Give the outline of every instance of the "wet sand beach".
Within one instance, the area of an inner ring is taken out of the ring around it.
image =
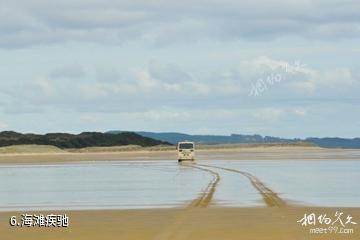
[[[297,221],[303,217],[304,213],[311,213],[332,215],[337,211],[341,210],[345,213],[350,213],[355,218],[360,219],[360,209],[340,208],[287,207],[283,208],[271,207],[273,208],[204,208],[182,209],[157,209],[135,210],[113,210],[91,211],[62,211],[58,214],[68,214],[71,225],[67,228],[39,228],[35,227],[27,228],[10,227],[7,220],[13,215],[22,214],[8,212],[0,213],[0,219],[1,239],[6,240],[20,239],[41,240],[72,239],[77,240],[102,239],[151,240],[171,239],[192,240],[217,240],[222,239],[227,240],[250,239],[273,240],[330,239],[350,239],[354,240],[360,238],[360,229],[359,225],[350,226],[355,233],[349,234],[332,233],[322,234],[309,234],[310,227],[303,227]]]
[[[183,172],[188,174],[187,169],[191,170],[189,176],[194,175],[194,171],[204,177],[204,188],[187,201],[180,206],[165,208],[127,209],[53,210],[3,210],[0,214],[0,224],[1,240],[34,239],[44,240],[71,239],[115,239],[192,240],[273,239],[295,240],[310,239],[360,239],[360,207],[350,201],[344,208],[341,204],[331,207],[319,204],[316,206],[287,199],[284,192],[278,192],[282,185],[274,178],[268,176],[273,170],[270,165],[280,166],[277,160],[284,163],[295,159],[294,171],[307,171],[311,168],[300,169],[309,162],[295,161],[299,160],[314,160],[315,173],[328,170],[322,167],[328,161],[335,162],[334,168],[348,169],[356,165],[360,155],[360,150],[325,149],[312,147],[258,147],[250,148],[197,150],[197,163],[183,165]],[[43,165],[56,163],[60,165],[72,162],[80,162],[75,167],[97,160],[96,166],[103,171],[107,165],[111,164],[111,169],[123,167],[121,160],[125,163],[138,160],[148,162],[146,166],[159,164],[156,170],[169,173],[169,160],[177,158],[174,151],[143,151],[134,151],[98,153],[6,154],[0,155],[0,162],[5,168],[38,164]],[[24,213],[31,214],[67,214],[69,218],[69,228],[22,227],[10,227],[9,218],[16,215],[19,220]],[[262,202],[262,206],[227,207],[216,201],[216,198],[229,196],[218,190],[223,189],[245,194],[244,185],[235,184],[248,184],[252,190],[250,196],[258,195],[258,201]],[[331,198],[342,193],[338,186],[347,188],[346,197],[358,199],[358,191],[355,191],[356,183],[349,183],[348,187],[340,181],[337,186],[331,189]],[[320,224],[318,217],[326,215],[333,223],[336,219],[336,214],[342,212],[342,221],[348,221],[347,216],[351,216],[354,224],[349,223],[344,225],[345,232],[341,232],[342,224]],[[314,186],[315,193],[328,184],[332,184],[330,180],[319,178],[326,185],[320,185],[309,181],[309,175],[304,175],[304,186]],[[316,224],[303,226],[299,221],[305,216],[313,213],[316,217]],[[357,179],[357,173],[343,172],[341,176],[333,176],[340,178]],[[311,233],[310,229],[327,228],[321,233]],[[263,166],[267,161],[270,166],[265,166],[265,172],[257,165]],[[287,178],[279,181],[295,181],[297,178]],[[249,165],[252,160],[259,160],[255,166]],[[330,232],[333,226],[338,226],[337,232]],[[90,176],[96,176],[96,172],[89,171]],[[235,188],[227,189],[227,183]],[[150,168],[142,168],[143,171],[150,171]],[[303,196],[292,193],[288,196]],[[298,191],[295,185],[291,191]],[[282,191],[289,191],[285,186]],[[343,165],[342,160],[348,160]],[[157,182],[163,180],[156,178]],[[165,160],[153,162],[155,160]],[[283,170],[288,171],[288,167]],[[239,167],[238,162],[242,163]]]

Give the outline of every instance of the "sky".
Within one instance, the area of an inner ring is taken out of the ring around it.
[[[168,132],[182,132],[196,134],[256,134],[285,137],[360,137],[360,1],[356,0],[251,0],[184,0],[180,1],[148,0],[117,1],[111,0],[66,0],[60,1],[38,0],[1,0],[0,5],[0,131],[10,130],[29,133],[101,131],[116,130]]]

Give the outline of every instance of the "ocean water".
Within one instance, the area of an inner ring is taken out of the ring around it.
[[[6,165],[0,166],[0,211],[84,209],[127,209],[176,207],[185,206],[198,197],[208,185],[214,176],[205,171],[179,164],[175,161],[159,160],[161,161],[106,161],[58,164]],[[299,160],[277,161],[273,160],[235,161],[211,160],[198,163],[235,169],[248,172],[254,175],[288,202],[305,205],[320,206],[360,207],[360,188],[356,185],[360,184],[360,161],[338,160],[303,161]],[[260,195],[253,187],[247,178],[239,174],[219,169],[210,168],[220,174],[220,181],[214,195],[212,206],[265,206]]]

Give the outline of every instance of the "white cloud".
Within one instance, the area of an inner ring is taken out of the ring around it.
[[[345,67],[340,67],[329,69],[318,69],[298,60],[288,61],[275,59],[268,56],[262,56],[249,60],[240,62],[238,70],[233,71],[231,77],[239,80],[238,87],[249,89],[260,82],[261,84],[262,95],[267,94],[273,96],[291,98],[302,98],[311,96],[318,97],[332,97],[335,95],[343,94],[352,92],[356,89],[360,90],[360,81],[354,75],[352,69]],[[236,89],[235,83],[233,88]]]
[[[360,87],[360,82],[349,68],[343,67],[326,70],[319,70],[305,64],[294,71],[286,72],[284,66],[295,70],[293,61],[278,60],[265,55],[245,61],[241,61],[238,66],[226,70],[219,69],[218,73],[204,74],[174,65],[170,67],[158,63],[155,67],[152,63],[125,71],[121,71],[121,78],[116,68],[84,72],[85,78],[57,77],[51,78],[51,74],[43,78],[9,88],[3,88],[16,99],[19,94],[23,96],[19,101],[25,103],[33,103],[33,105],[51,106],[55,104],[77,109],[99,108],[103,111],[112,110],[117,107],[121,111],[132,107],[144,109],[159,104],[166,107],[186,106],[191,108],[201,102],[201,107],[206,108],[225,106],[232,107],[256,104],[263,100],[271,102],[277,99],[293,99],[302,100],[312,97],[316,98],[355,97]],[[252,86],[260,79],[264,79],[275,72],[282,75],[281,81],[269,83],[262,95],[255,97],[249,96]],[[281,115],[276,112],[269,112],[270,115]]]
[[[303,79],[294,83],[295,88],[301,92],[305,93],[309,93],[317,95],[325,95],[330,96],[337,93],[346,91],[350,91],[354,89],[359,89],[360,85],[360,82],[353,78],[351,70],[348,68],[337,68],[323,71],[312,69],[306,69],[304,72]]]
[[[154,89],[160,85],[160,81],[156,79],[153,78],[147,69],[134,69],[133,72],[135,76],[137,84],[138,87],[142,90],[146,91],[150,91]]]
[[[211,89],[210,85],[205,82],[201,82],[193,77],[185,80],[180,80],[177,82],[172,82],[171,78],[177,79],[181,79],[183,77],[177,75],[178,73],[183,74],[185,73],[179,71],[171,72],[166,72],[166,78],[158,79],[152,75],[156,75],[150,70],[146,68],[141,69],[136,69],[132,71],[135,77],[136,84],[139,89],[146,92],[151,92],[154,94],[167,96],[167,94],[176,94],[180,96],[193,96],[197,94],[202,95],[207,95],[210,93]],[[161,73],[157,72],[160,77]],[[168,71],[166,68],[163,70]],[[192,74],[188,74],[189,76]]]
[[[126,124],[134,129],[140,126],[171,130],[173,126],[194,131],[224,131],[274,133],[283,127],[296,125],[298,132],[304,122],[313,124],[311,129],[317,133],[324,133],[342,121],[347,122],[347,135],[352,135],[350,119],[359,119],[359,112],[356,107],[359,103],[360,81],[357,59],[358,41],[360,34],[359,1],[321,0],[307,1],[289,0],[251,1],[237,0],[157,1],[73,0],[54,1],[36,0],[3,0],[0,9],[0,79],[0,114],[4,114],[4,120],[15,127],[30,126],[29,130],[47,124],[39,124],[58,113],[53,126],[73,126],[72,118],[77,118],[78,124],[73,127],[79,129],[86,125],[91,129],[95,124],[100,128],[108,124]],[[248,96],[253,84],[260,79],[265,79],[272,74],[281,74],[281,81],[269,85],[259,97]],[[90,116],[99,116],[99,121],[92,121]],[[303,64],[299,68],[295,66],[297,59]],[[315,110],[309,106],[320,104]],[[18,115],[31,116],[23,119]],[[285,126],[281,126],[281,121],[286,121]],[[333,105],[344,101],[344,105]],[[327,123],[322,127],[325,118]]]
[[[327,41],[332,39],[353,38],[358,38],[360,34],[358,12],[360,8],[358,0],[351,0],[346,2],[335,0],[330,3],[326,0],[304,1],[294,1],[274,0],[265,2],[260,0],[248,1],[219,0],[209,1],[200,0],[196,1],[185,0],[180,2],[159,0],[150,2],[143,0],[130,1],[98,0],[86,1],[82,0],[64,1],[53,2],[32,0],[22,1],[13,1],[5,0],[2,4],[0,15],[0,46],[12,48],[72,41],[120,44],[130,40],[134,40],[161,46],[182,42],[190,43],[209,39],[222,41],[244,39],[268,41],[285,36],[295,36],[308,39],[321,39]]]
[[[53,120],[53,128],[71,126],[75,129],[110,129],[172,131],[220,133],[257,133],[271,135],[280,135],[305,136],[300,130],[304,123],[314,125],[305,133],[308,135],[326,133],[334,121],[338,123],[357,116],[356,101],[348,103],[346,112],[343,105],[332,107],[339,98],[356,98],[360,89],[357,73],[347,67],[325,68],[319,69],[309,64],[301,68],[298,72],[284,73],[283,65],[295,63],[291,60],[277,59],[271,56],[260,56],[229,66],[215,68],[210,72],[203,72],[202,68],[183,66],[174,64],[168,65],[160,62],[145,64],[130,69],[118,68],[114,65],[98,70],[83,71],[86,77],[51,77],[52,70],[42,78],[38,78],[2,87],[4,97],[1,100],[2,113],[6,113],[6,121],[11,120],[12,126],[30,126],[31,119],[29,124],[21,122],[14,114],[32,116],[32,124],[30,130],[38,123],[57,114],[58,119]],[[252,82],[274,72],[285,74],[283,80],[270,86],[263,95],[255,98],[248,95]],[[328,120],[330,115],[331,120],[325,124],[329,128],[316,126],[322,124],[323,118]],[[77,119],[75,125],[65,116],[69,115]],[[349,129],[343,133],[351,136]],[[348,111],[350,105],[355,109]],[[333,112],[342,113],[337,115]]]

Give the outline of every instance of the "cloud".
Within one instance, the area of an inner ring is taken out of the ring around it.
[[[233,84],[236,80],[241,83],[237,86],[247,89],[248,95],[253,96],[253,89],[258,90],[256,96],[275,98],[281,99],[285,98],[290,99],[305,99],[311,97],[321,98],[348,97],[355,97],[355,92],[360,90],[360,78],[358,78],[355,71],[347,67],[339,67],[327,69],[318,69],[298,60],[289,61],[285,60],[279,60],[266,56],[260,56],[253,59],[240,62],[238,68],[232,69],[226,77],[232,79]]]
[[[3,108],[14,108],[12,102],[17,102],[17,106],[34,106],[25,108],[33,111],[46,108],[73,109],[80,111],[131,111],[140,111],[152,110],[152,106],[161,106],[169,108],[208,109],[224,108],[229,109],[269,105],[282,101],[284,106],[289,101],[306,101],[310,99],[341,99],[356,98],[360,89],[360,83],[358,73],[347,67],[341,67],[321,70],[302,63],[295,65],[296,61],[276,59],[268,56],[261,56],[247,60],[239,61],[236,67],[220,68],[210,74],[200,72],[173,64],[164,64],[151,62],[146,65],[128,69],[120,72],[116,67],[96,68],[92,71],[86,71],[77,65],[68,65],[54,69],[46,76],[7,87],[3,87],[3,92],[7,93],[6,101],[2,104]],[[260,80],[266,85],[258,96],[251,96],[250,93]],[[281,113],[276,111],[266,113],[275,117],[281,117]],[[280,76],[279,81],[267,81],[274,76]],[[299,110],[298,115],[303,114]]]
[[[240,0],[155,1],[75,0],[52,1],[38,0],[4,0],[0,9],[0,48],[1,56],[0,109],[1,119],[13,126],[29,126],[29,130],[43,127],[51,117],[54,126],[72,126],[78,130],[87,124],[90,130],[94,124],[101,130],[102,124],[116,128],[115,124],[125,124],[129,127],[148,126],[152,129],[171,129],[176,125],[178,129],[207,132],[211,129],[220,133],[225,129],[251,132],[268,133],[282,129],[282,120],[288,126],[295,126],[294,132],[299,131],[305,123],[311,125],[314,132],[322,133],[344,121],[351,126],[350,119],[359,119],[359,112],[355,106],[359,105],[360,73],[357,64],[357,41],[360,36],[360,1],[320,0],[309,1],[289,0],[250,1]],[[258,96],[251,96],[252,86],[260,86],[262,90]],[[351,129],[347,126],[346,135],[352,135]],[[332,119],[322,127],[324,120]]]
[[[126,68],[122,66],[102,64],[84,67],[69,64],[59,65],[43,74],[17,82],[1,82],[1,105],[0,112],[5,116],[4,121],[16,130],[34,131],[101,130],[115,129],[161,131],[179,131],[197,133],[229,134],[234,133],[257,133],[269,135],[298,137],[317,136],[326,136],[328,132],[341,136],[357,136],[353,120],[359,118],[359,112],[356,107],[359,103],[358,93],[360,89],[359,72],[347,66],[329,67],[317,67],[305,62],[296,65],[297,60],[274,57],[270,55],[261,55],[257,57],[243,58],[231,65],[214,66],[210,71],[204,71],[203,67],[155,61]],[[269,83],[265,91],[257,97],[249,96],[252,84],[275,74],[281,74],[281,81]],[[340,124],[349,127],[337,129]],[[76,74],[79,68],[83,74]],[[304,125],[311,126],[304,130]]]
[[[200,0],[196,1],[185,0],[180,2],[160,0],[152,1],[138,0],[134,1],[94,0],[90,1],[80,0],[51,2],[34,0],[20,1],[5,0],[0,11],[0,48],[13,48],[73,41],[86,42],[94,42],[102,44],[122,44],[128,41],[137,41],[162,46],[182,42],[191,43],[210,39],[217,41],[247,39],[262,41],[291,36],[307,39],[319,39],[327,41],[349,38],[358,38],[360,34],[358,11],[360,7],[357,0],[342,1],[338,0],[295,1],[273,0],[264,2],[260,0],[250,1],[219,0],[209,1]]]
[[[136,85],[139,91],[143,91],[149,93],[155,94],[159,96],[169,97],[170,94],[175,94],[181,97],[193,97],[197,95],[208,95],[211,91],[211,86],[205,82],[199,80],[192,76],[192,74],[186,72],[177,67],[161,66],[156,66],[154,70],[153,64],[147,68],[143,68],[133,69],[132,73],[135,77]]]
[[[133,71],[133,75],[134,73],[138,88],[142,89],[140,90],[149,91],[153,90],[156,88],[160,85],[160,81],[152,77],[148,70],[146,69],[134,69]]]
[[[292,84],[293,90],[297,91],[297,92],[313,96],[332,97],[335,95],[338,97],[342,97],[352,95],[355,89],[360,90],[360,83],[359,79],[354,78],[353,74],[351,69],[345,67],[341,67],[323,71],[308,68],[302,75],[302,79],[297,81]]]

